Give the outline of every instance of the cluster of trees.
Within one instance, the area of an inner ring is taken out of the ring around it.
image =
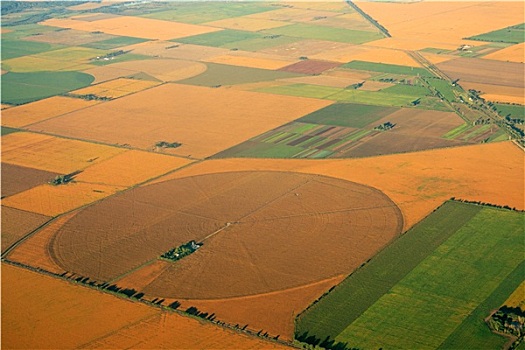
[[[520,307],[510,307],[504,305],[492,315],[487,321],[487,323],[490,329],[495,332],[507,334],[518,338],[512,345],[511,348],[516,348],[523,339],[525,332],[525,313]]]
[[[500,205],[479,201],[473,201],[455,198],[456,197],[452,197],[451,200],[464,203],[474,204],[491,207],[503,209],[511,210],[519,212],[523,212],[523,210],[519,210],[514,207],[511,207],[507,205]]]
[[[295,334],[295,339],[303,343],[309,344],[313,346],[319,346],[325,349],[336,350],[357,350],[359,348],[349,347],[347,342],[337,342],[328,336],[323,340],[313,335],[308,335],[308,332],[305,332],[301,334]]]
[[[117,50],[119,51],[114,51],[107,54],[103,56],[98,56],[91,60],[99,60],[110,59],[114,57],[128,53],[131,51]]]
[[[50,184],[57,186],[69,183],[73,181],[75,176],[82,172],[80,171],[76,171],[74,172],[69,174],[61,175],[56,176],[53,180],[50,181]]]
[[[112,99],[109,97],[102,96],[98,96],[94,94],[85,94],[81,95],[75,94],[68,94],[68,96],[85,100],[89,101],[93,100],[98,101],[108,101]]]
[[[390,130],[395,127],[396,124],[391,123],[391,122],[388,121],[384,123],[375,127],[374,126],[374,130],[382,131],[386,131]]]
[[[168,259],[168,260],[177,261],[191,254],[197,250],[201,245],[202,247],[202,243],[197,244],[194,240],[191,241],[186,243],[180,246],[176,247],[161,255],[161,258]]]
[[[165,148],[176,148],[181,146],[183,144],[176,142],[170,142],[164,141],[160,141],[155,144],[156,147]]]

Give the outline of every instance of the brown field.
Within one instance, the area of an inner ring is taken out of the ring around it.
[[[232,51],[228,49],[197,45],[176,43],[167,41],[150,41],[129,46],[122,48],[125,50],[132,50],[134,54],[139,54],[159,57],[160,58],[169,58],[195,61],[209,59],[216,56],[227,55],[232,53]]]
[[[108,18],[90,22],[86,21],[71,19],[60,19],[52,18],[41,23],[45,25],[91,32],[98,31],[109,34],[120,36],[129,36],[147,39],[158,40],[166,40],[179,38],[201,34],[218,31],[222,29],[216,28],[175,22],[128,16],[120,16],[118,17]]]
[[[424,110],[403,108],[375,122],[378,125],[389,121],[396,126],[386,133],[391,133],[407,135],[417,135],[417,137],[432,138],[439,138],[451,130],[465,123],[455,112],[447,112]]]
[[[2,112],[2,125],[13,127],[21,127],[25,126],[54,117],[58,116],[77,110],[84,109],[99,103],[99,101],[88,101],[80,99],[60,96],[55,96],[50,98],[11,108],[7,111]]]
[[[236,17],[234,18],[229,18],[211,22],[205,23],[203,25],[214,27],[224,28],[237,30],[252,31],[258,31],[266,29],[276,28],[288,25],[291,23],[276,20],[272,19],[264,19],[249,17]]]
[[[72,137],[111,143],[127,144],[144,149],[151,149],[155,143],[162,140],[183,143],[180,147],[168,151],[173,154],[200,158],[209,156],[292,120],[331,104],[332,102],[315,99],[267,94],[226,89],[173,84],[165,84],[160,86],[112,101],[107,102],[79,112],[68,114],[66,118],[55,118],[49,121],[32,125],[31,130],[45,131]],[[185,96],[182,100],[173,99],[173,96]]]
[[[306,74],[317,75],[327,70],[329,70],[339,66],[341,64],[337,62],[324,61],[314,60],[307,59],[309,60],[304,60],[287,66],[280,69],[282,71],[297,73]]]
[[[6,198],[1,201],[3,205],[48,216],[55,216],[69,211],[111,195],[125,188],[122,187],[112,186],[100,184],[80,183],[73,182],[66,185],[56,186],[48,184],[44,184],[19,193]]]
[[[509,62],[525,63],[525,43],[520,44],[516,44],[489,54],[482,57],[485,59],[497,60]]]
[[[2,343],[4,348],[97,348],[101,349],[118,348],[194,349],[237,349],[286,348],[280,345],[218,327],[201,321],[166,312],[106,294],[13,266],[2,263],[3,286],[9,285],[9,288],[2,288]]]
[[[285,171],[318,174],[339,178],[371,186],[382,191],[396,203],[402,211],[406,230],[429,214],[444,201],[452,197],[485,202],[525,209],[523,174],[524,170],[524,156],[522,151],[511,142],[493,143],[391,155],[359,159],[315,160],[237,159],[209,160],[189,167],[165,177],[165,180],[201,174],[234,171],[264,170]]]
[[[143,290],[151,283],[157,278],[167,269],[171,266],[171,262],[164,260],[154,260],[150,263],[128,274],[124,275],[124,277],[113,282],[117,285],[124,288],[132,288],[138,291]],[[152,300],[157,296],[148,295],[143,298],[150,300]]]
[[[188,306],[194,306],[205,312],[214,312],[219,320],[232,324],[248,325],[248,328],[257,331],[261,329],[273,336],[280,335],[280,339],[292,340],[293,336],[295,315],[305,309],[317,298],[332,287],[338,284],[343,280],[345,276],[336,276],[336,277],[307,285],[282,291],[237,298],[218,300],[180,300],[183,307]]]
[[[2,231],[0,236],[1,238],[1,243],[2,253],[8,249],[13,244],[20,239],[52,218],[41,215],[20,210],[4,206],[1,206],[1,223]]]
[[[481,91],[481,96],[486,99],[490,101],[504,102],[509,103],[516,103],[520,104],[525,105],[524,88],[488,84],[476,83],[460,81],[460,85],[466,90],[473,89],[477,91]]]
[[[417,42],[426,41],[426,46],[417,48],[433,47],[446,48],[442,45],[454,45],[458,48],[461,44],[468,43],[463,38],[503,28],[523,22],[523,5],[519,2],[501,2],[497,1],[483,2],[448,1],[401,3],[387,3],[367,2],[359,1],[358,6],[389,30],[390,34],[395,38],[403,38],[404,40]]]
[[[523,64],[511,62],[505,62],[474,58],[459,58],[438,64],[437,67],[442,70],[450,77],[454,79],[460,79],[459,83],[467,82],[485,84],[490,84],[518,88],[524,89],[525,85],[525,81],[523,78]]]
[[[114,80],[101,83],[96,85],[92,85],[88,87],[73,91],[70,93],[77,95],[85,95],[92,94],[101,97],[114,98],[118,98],[153,87],[160,84],[158,82],[143,80],[129,79],[123,78],[119,78]]]
[[[303,56],[310,57],[314,57],[312,56],[324,52],[338,50],[351,50],[358,46],[354,45],[329,41],[312,40],[308,39],[288,44],[281,45],[258,51],[260,52],[295,58],[296,59]],[[325,58],[325,60],[332,60],[336,61],[336,59],[332,58],[331,59]]]
[[[191,161],[186,159],[154,153],[130,150],[88,168],[74,178],[80,182],[98,183],[117,186],[131,186],[145,181],[149,179],[163,174],[191,163]]]
[[[242,51],[235,51],[225,55],[217,56],[207,59],[203,59],[203,61],[238,66],[257,68],[274,70],[284,68],[297,60],[292,60],[286,57],[258,53],[254,53]]]
[[[352,84],[358,83],[363,81],[362,79],[358,79],[349,77],[341,77],[326,75],[315,75],[313,76],[308,76],[291,78],[281,79],[279,81],[290,83],[295,83],[315,85],[334,87],[340,88],[344,88]]]
[[[102,33],[96,32],[89,32],[72,29],[67,30],[50,31],[26,37],[24,40],[49,43],[54,44],[61,44],[71,46],[75,46],[113,38],[114,36]]]
[[[52,136],[25,132],[17,132],[2,137],[2,162],[37,169],[64,174],[71,173],[78,170],[82,170],[92,165],[114,156],[125,151],[124,149],[95,144],[74,140],[60,138]],[[93,122],[88,118],[87,122]]]
[[[170,249],[192,239],[206,243],[198,252],[170,266],[142,290],[147,295],[159,295],[164,298],[202,299],[235,297],[288,289],[351,272],[396,235],[400,233],[402,221],[399,211],[384,195],[373,189],[352,183],[319,176],[277,172],[237,172],[224,174],[193,177],[158,183],[134,189],[85,209],[62,226],[57,232],[50,250],[51,255],[62,268],[98,281],[110,281],[154,259]],[[327,249],[333,252],[329,255],[320,255],[315,252]],[[119,227],[108,235],[110,227]],[[337,247],[330,247],[334,241],[338,242]],[[329,195],[331,202],[322,201]],[[352,256],[345,255],[348,250],[353,252]]]
[[[55,177],[60,174],[51,172],[5,163],[1,163],[1,194],[2,198],[24,191],[36,186],[47,183],[55,178]]]
[[[352,48],[345,48],[328,51],[324,51],[313,55],[309,58],[331,60],[343,63],[346,63],[355,60],[367,61],[371,62],[380,63],[402,65],[413,67],[420,67],[419,63],[418,63],[404,51],[393,49],[395,50],[390,49],[373,47],[367,47],[362,45],[360,46],[356,46]]]

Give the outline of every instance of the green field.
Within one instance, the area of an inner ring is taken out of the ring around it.
[[[351,89],[347,89],[328,97],[328,99],[342,102],[346,102],[358,104],[367,104],[381,106],[385,106],[402,107],[411,106],[412,102],[424,96],[393,93],[387,92],[386,89],[382,91],[366,91]]]
[[[263,35],[258,33],[246,31],[226,29],[220,31],[196,35],[188,37],[176,39],[176,42],[199,45],[217,47],[221,47],[225,45],[247,40],[254,39],[259,39],[263,37]]]
[[[307,39],[311,39],[331,41],[348,43],[359,44],[375,40],[381,39],[384,37],[378,32],[352,30],[340,28],[319,26],[301,23],[297,23],[288,26],[265,30],[265,33],[286,35],[292,37],[298,37]]]
[[[2,60],[20,57],[22,56],[35,54],[58,49],[63,48],[64,46],[52,44],[20,40],[7,40],[1,39],[1,56]]]
[[[337,88],[324,86],[305,84],[291,84],[289,85],[276,86],[265,88],[258,89],[255,91],[269,93],[286,95],[303,97],[318,98],[323,99],[342,91],[342,88]]]
[[[298,318],[296,334],[307,333],[323,340],[328,336],[337,341],[362,348],[437,348],[463,324],[468,324],[468,315],[473,312],[498,290],[507,277],[523,260],[523,213],[449,201],[376,256],[364,267],[354,273],[328,295]]]
[[[430,78],[425,80],[428,84],[429,84],[435,89],[447,100],[451,102],[453,102],[457,100],[456,95],[454,92],[455,90],[453,86],[448,82],[444,80],[436,78]]]
[[[89,85],[94,81],[94,77],[88,74],[77,72],[45,72],[23,73],[10,73],[2,75],[1,87],[2,85],[2,102],[5,103],[18,105],[57,95],[84,87]]]
[[[514,119],[518,119],[525,120],[525,107],[520,105],[497,104],[495,104],[495,105],[499,114],[505,117],[505,116],[510,115],[510,118]]]
[[[125,53],[127,54],[118,55],[113,57],[113,59],[105,60],[92,60],[91,59],[90,64],[98,66],[110,65],[111,64],[129,61],[144,60],[151,59],[151,56],[129,53]]]
[[[342,68],[346,68],[360,70],[376,72],[385,73],[404,75],[412,76],[433,77],[433,74],[423,68],[417,68],[405,66],[388,64],[377,63],[362,61],[353,61],[348,63],[341,66]]]
[[[177,82],[183,84],[216,87],[214,86],[219,86],[240,84],[274,80],[300,76],[299,74],[279,71],[234,66],[211,63],[207,63],[207,70],[203,73],[194,77]]]
[[[494,42],[515,43],[513,44],[521,43],[525,41],[525,35],[524,24],[517,24],[519,25],[512,26],[498,30],[474,36],[466,39]]]
[[[170,10],[156,12],[145,15],[143,17],[151,18],[170,21],[175,21],[195,24],[199,24],[228,18],[237,17],[278,9],[279,8],[267,3],[241,2],[211,2],[207,1],[201,3],[193,1],[187,2],[172,3]]]
[[[13,128],[2,126],[0,128],[0,135],[2,136],[6,135],[20,131],[19,129]]]
[[[132,45],[147,41],[146,39],[137,38],[131,37],[118,37],[105,40],[90,43],[81,45],[81,46],[95,49],[106,50],[110,50],[121,47],[125,46]]]
[[[299,119],[296,121],[307,123],[341,126],[355,128],[362,128],[398,110],[397,108],[392,108],[376,106],[364,105],[345,103],[336,103],[314,112]]]

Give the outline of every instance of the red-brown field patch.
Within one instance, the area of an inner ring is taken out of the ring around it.
[[[158,183],[134,189],[87,208],[67,222],[57,231],[50,253],[63,269],[100,281],[112,280],[158,257],[163,253],[190,240],[203,241],[204,245],[199,251],[168,267],[142,291],[149,295],[158,295],[165,298],[202,299],[235,297],[271,292],[305,285],[328,278],[350,273],[400,232],[402,225],[402,218],[396,206],[379,191],[353,183],[320,176],[278,172],[237,172],[215,175],[211,174]],[[328,250],[331,254],[319,254]]]
[[[271,94],[173,84],[166,84],[128,96],[101,104],[85,110],[68,114],[66,118],[58,118],[32,125],[31,129],[73,137],[110,143],[126,144],[145,149],[151,149],[158,141],[177,142],[182,146],[165,151],[173,154],[200,158],[209,156],[292,120],[331,104],[332,102],[317,99],[275,95]],[[185,96],[178,100],[173,96]]]
[[[26,167],[6,163],[2,163],[1,168],[1,194],[2,198],[24,191],[39,185],[47,183],[54,179],[59,173],[50,172]]]
[[[1,243],[2,253],[17,241],[52,218],[38,214],[3,206],[1,208],[1,225],[2,229],[1,236]]]
[[[320,74],[325,71],[339,66],[341,64],[337,62],[324,61],[314,60],[304,60],[299,62],[298,62],[280,69],[282,71],[297,73],[306,74],[311,74],[313,75]]]

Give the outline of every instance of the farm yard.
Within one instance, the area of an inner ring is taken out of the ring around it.
[[[518,338],[503,320],[523,311],[523,274],[524,146],[523,11],[518,2],[423,2],[338,1],[295,2],[170,2],[126,1],[78,4],[3,2],[1,31],[2,281],[2,344],[4,348],[175,348],[252,349],[317,348],[347,350],[354,348],[506,348]]]

